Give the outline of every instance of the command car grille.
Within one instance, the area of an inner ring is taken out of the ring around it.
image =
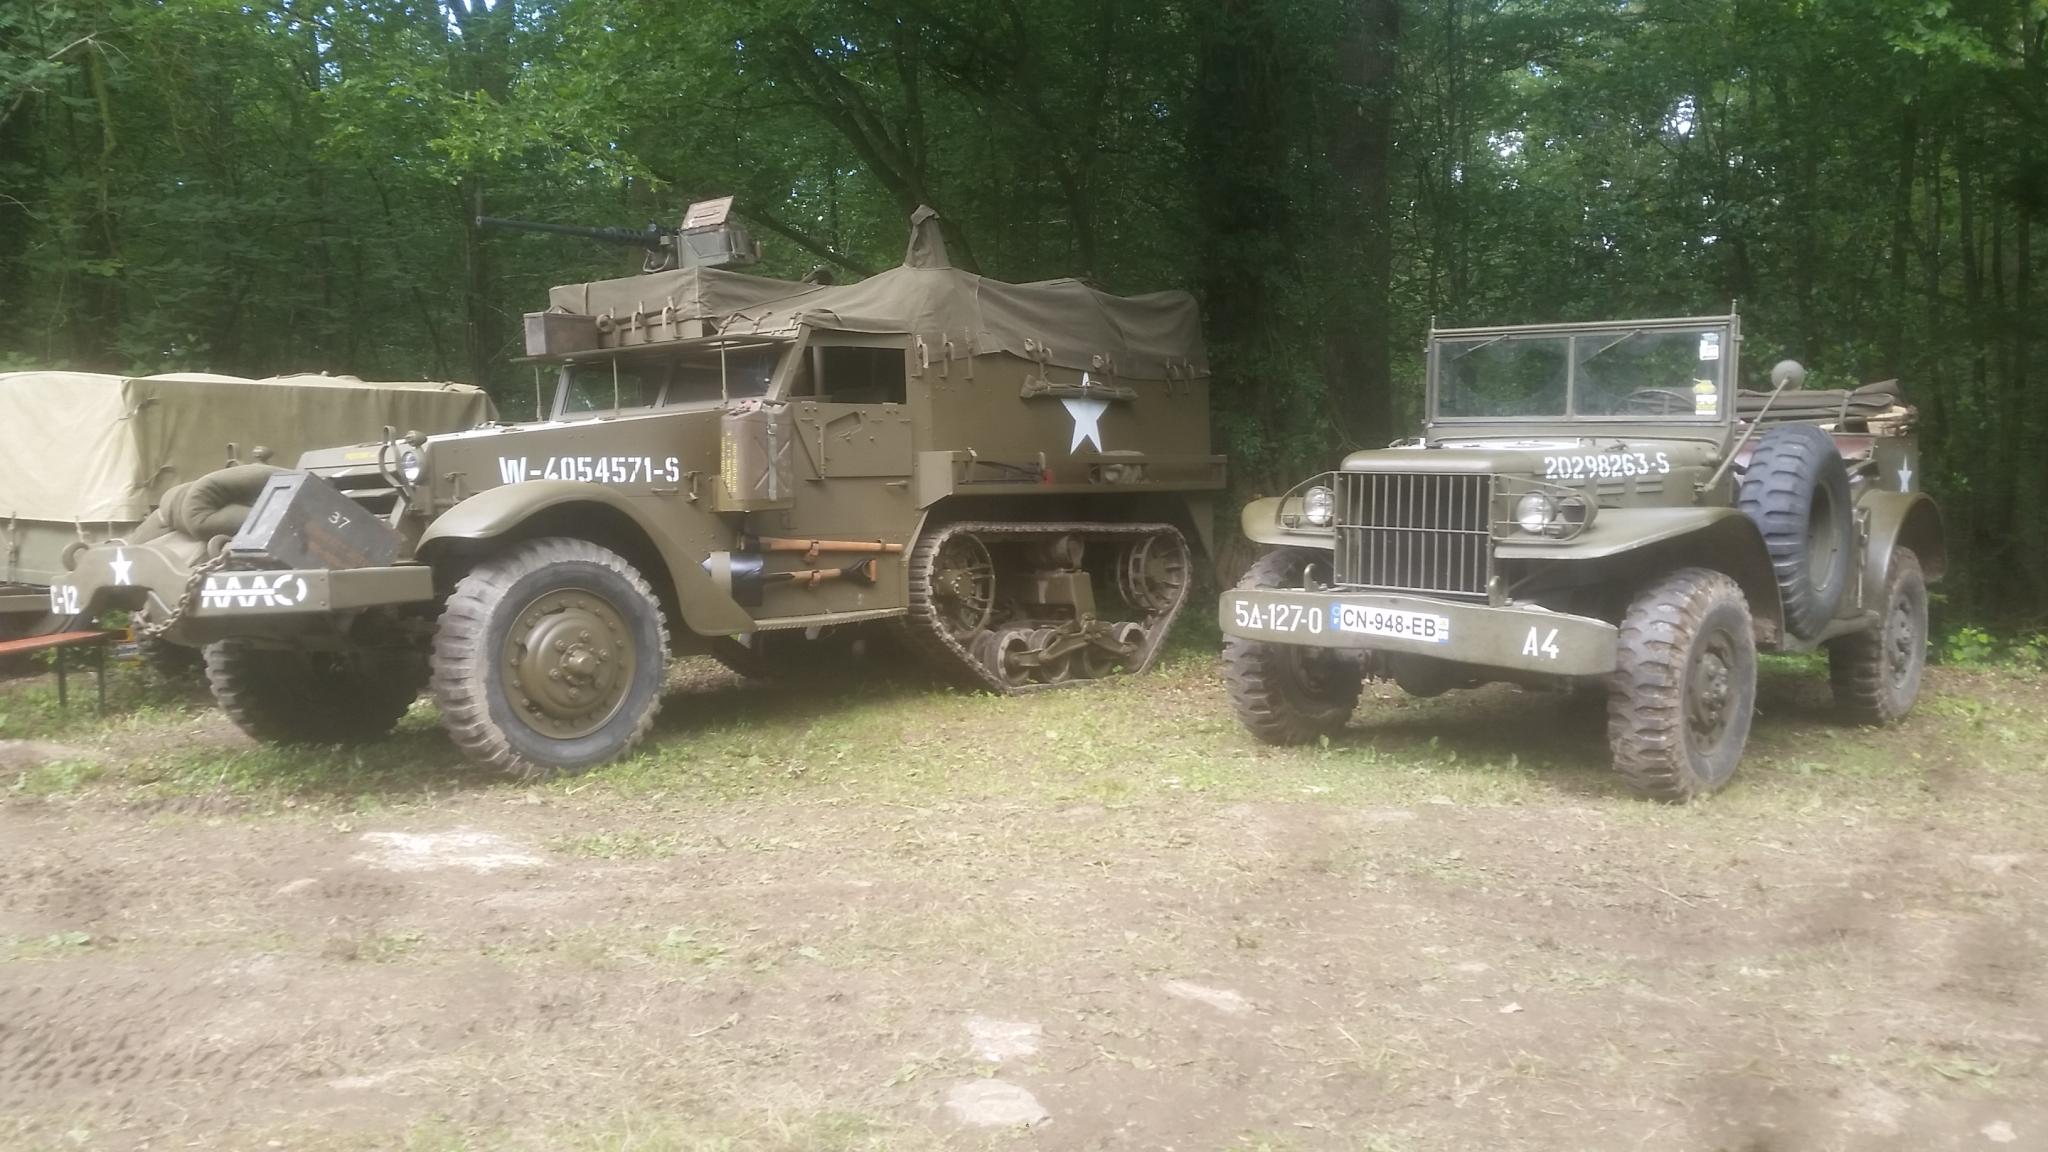
[[[1485,596],[1491,571],[1491,477],[1481,474],[1341,473],[1336,474],[1336,542],[1334,577],[1337,585],[1466,596]]]

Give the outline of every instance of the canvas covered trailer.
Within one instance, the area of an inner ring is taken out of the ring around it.
[[[50,607],[45,587],[62,576],[66,551],[76,542],[104,542],[134,530],[172,486],[204,476],[230,460],[266,458],[288,466],[308,449],[383,439],[386,428],[430,434],[468,429],[496,418],[491,399],[475,386],[440,382],[367,382],[351,376],[301,375],[256,379],[210,374],[176,374],[141,377],[62,371],[0,372],[0,632],[28,630]]]

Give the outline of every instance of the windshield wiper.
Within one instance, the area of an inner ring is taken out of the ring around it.
[[[1593,353],[1582,358],[1578,363],[1582,364],[1600,356],[1614,347],[1640,334],[1644,329],[1638,328],[1626,333],[1612,341],[1602,346]]]
[[[1464,350],[1450,358],[1453,363],[1465,356],[1506,339],[1507,335],[1501,335],[1484,341]]]

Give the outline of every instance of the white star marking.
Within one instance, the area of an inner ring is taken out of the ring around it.
[[[1911,491],[1911,479],[1913,472],[1908,461],[1902,461],[1898,470],[1898,477],[1901,491]]]
[[[113,573],[115,584],[124,586],[131,584],[131,573],[133,562],[126,559],[124,550],[117,549],[116,557],[108,564]]]
[[[1097,399],[1065,399],[1061,401],[1075,422],[1069,451],[1071,456],[1083,442],[1092,443],[1098,453],[1105,451],[1100,435],[1099,422],[1109,406],[1109,401]]]

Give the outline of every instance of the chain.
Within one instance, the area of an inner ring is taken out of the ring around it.
[[[148,640],[160,639],[172,630],[197,604],[205,577],[222,566],[228,558],[228,553],[224,550],[192,568],[177,602],[163,621],[146,623],[136,630],[139,637]]]

